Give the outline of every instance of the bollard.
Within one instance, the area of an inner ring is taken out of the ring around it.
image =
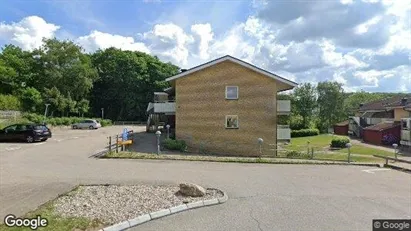
[[[162,132],[158,131],[155,133],[157,137],[157,153],[159,156],[160,152],[160,139],[161,133]]]
[[[395,160],[397,160],[397,152],[398,154],[397,150],[398,144],[394,143],[392,146],[394,147],[394,150]]]
[[[263,139],[262,138],[258,138],[259,147],[260,151],[260,155],[262,155],[262,149]]]
[[[170,125],[168,124],[166,125],[167,133],[167,139],[169,139],[170,135],[169,137],[170,131],[169,133],[170,129]]]
[[[348,163],[350,163],[350,149],[352,146],[352,144],[351,143],[347,143],[346,146],[348,150]]]
[[[314,148],[312,146],[311,151],[311,159],[313,159],[314,155]]]
[[[310,153],[310,141],[307,141],[307,155],[311,154]]]

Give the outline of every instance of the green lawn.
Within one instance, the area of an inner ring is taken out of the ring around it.
[[[321,151],[325,151],[327,146],[328,148],[334,135],[324,134],[322,135],[308,137],[304,137],[292,138],[290,145],[284,145],[283,147],[288,150],[303,151],[303,152],[307,151],[307,141],[310,141],[310,146],[313,147],[315,152]],[[375,148],[366,147],[358,144],[354,144],[351,149],[351,153],[355,154],[366,155],[377,155],[390,156],[394,156],[395,153],[382,150]],[[343,154],[347,154],[348,151],[347,148],[331,151],[334,152]],[[328,153],[331,150],[327,150]]]

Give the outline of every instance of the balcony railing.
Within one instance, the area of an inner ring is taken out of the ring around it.
[[[147,108],[147,112],[155,113],[159,113],[172,114],[170,115],[175,114],[175,102],[173,101],[169,101],[165,102],[156,102],[152,103],[150,102]]]
[[[288,125],[277,125],[277,140],[290,140],[291,138],[291,130]]]
[[[393,122],[394,120],[394,118],[365,118],[365,119],[367,123],[367,124],[372,125],[373,125],[383,122]]]
[[[277,114],[282,115],[286,115],[290,114],[291,108],[291,104],[290,100],[277,100]]]

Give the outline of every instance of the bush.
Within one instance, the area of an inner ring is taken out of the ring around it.
[[[310,157],[311,156],[305,153],[293,150],[294,151],[287,151],[286,153],[286,157],[289,158],[296,158],[309,159]]]
[[[75,117],[47,117],[45,121],[46,124],[53,126],[69,126],[75,123],[77,123],[87,118]],[[44,119],[44,116],[38,114],[32,113],[24,113],[22,117],[33,123],[43,123]],[[95,120],[99,120],[102,126],[103,127],[112,125],[112,121],[108,119],[104,119],[102,120],[98,118],[95,118]]]
[[[0,110],[15,110],[19,111],[21,108],[21,102],[19,98],[15,96],[11,95],[6,95],[0,94]]]
[[[102,126],[102,127],[111,126],[112,125],[112,121],[108,119],[102,119],[104,120],[99,120]]]
[[[291,133],[291,137],[298,137],[315,136],[320,134],[318,133],[320,133],[318,129],[303,129],[299,130],[292,130]]]
[[[347,143],[351,142],[349,141],[351,140],[347,137],[336,137],[332,139],[331,143],[331,147],[336,148],[345,148]]]
[[[183,152],[186,151],[187,146],[184,140],[177,140],[169,139],[165,139],[163,142],[165,148],[169,149],[170,150],[178,150]]]

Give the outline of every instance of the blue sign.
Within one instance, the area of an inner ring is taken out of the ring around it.
[[[122,138],[123,142],[124,141],[128,140],[128,130],[129,129],[125,128],[123,129]]]

